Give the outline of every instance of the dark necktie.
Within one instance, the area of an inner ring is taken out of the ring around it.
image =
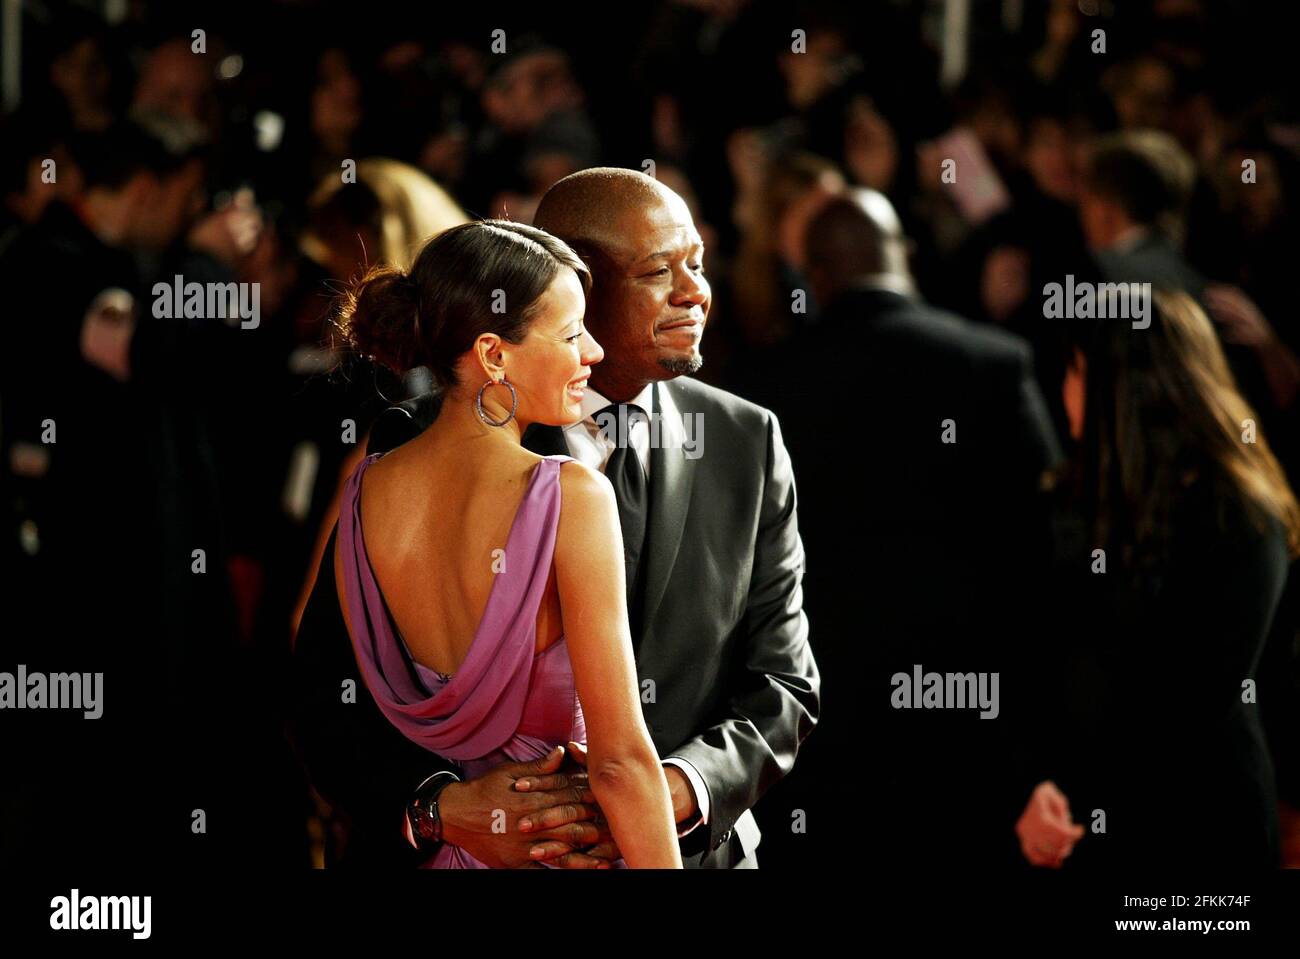
[[[619,444],[611,455],[604,471],[616,494],[624,547],[629,609],[634,641],[638,638],[637,589],[639,562],[646,537],[649,503],[647,478],[630,436],[633,423],[648,420],[645,411],[633,404],[611,404],[597,413],[595,419]]]

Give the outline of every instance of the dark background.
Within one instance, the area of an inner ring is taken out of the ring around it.
[[[472,216],[507,215],[524,221],[552,181],[583,166],[657,164],[658,176],[689,199],[704,237],[714,297],[700,378],[767,405],[775,375],[814,378],[825,371],[780,368],[784,346],[806,320],[787,309],[800,275],[780,237],[821,176],[882,190],[893,200],[916,247],[913,264],[924,298],[978,321],[1016,330],[1036,345],[1039,379],[1065,443],[1059,357],[1036,304],[1043,277],[1086,272],[1074,208],[1079,153],[1097,133],[1149,126],[1172,132],[1199,164],[1186,252],[1204,275],[1240,286],[1261,306],[1282,341],[1300,350],[1292,266],[1300,133],[1292,40],[1271,3],[972,3],[963,75],[941,82],[943,3],[881,2],[838,5],[725,2],[543,5],[263,2],[155,3],[99,4],[23,3],[20,89],[4,118],[3,309],[3,654],[0,669],[108,669],[106,718],[91,724],[65,716],[4,715],[7,772],[0,779],[0,858],[111,862],[157,855],[188,863],[294,868],[318,864],[332,835],[330,811],[312,792],[283,733],[283,692],[295,612],[346,456],[335,424],[352,416],[362,435],[378,410],[419,388],[356,362],[304,371],[292,358],[328,341],[331,296],[348,277],[303,249],[315,188],[347,158],[390,157],[423,169]],[[74,335],[94,286],[75,251],[20,268],[48,202],[74,200],[78,145],[144,105],[185,121],[202,142],[205,165],[192,222],[160,251],[126,251],[139,277],[171,277],[170,263],[202,261],[215,277],[261,282],[270,291],[256,333],[198,325],[163,349],[148,383],[90,383]],[[871,771],[855,764],[853,636],[820,634],[813,615],[811,641],[822,669],[825,716],[792,775],[759,803],[762,868],[797,874],[842,860],[844,843],[869,856],[872,826],[854,821],[853,791],[870,788]],[[926,144],[959,125],[973,130],[1009,193],[1011,206],[992,221],[967,223],[925,167]],[[13,467],[31,422],[15,422],[33,380],[70,399],[70,417],[100,435],[59,478]],[[251,189],[261,222],[255,246],[224,259],[196,242],[192,226],[221,211],[239,188]],[[296,448],[313,446],[319,462],[306,511],[286,512],[283,495]],[[207,52],[188,66],[158,66],[157,51],[196,28],[207,30]],[[1296,482],[1295,408],[1277,410],[1265,428]],[[842,805],[812,811],[806,836],[787,825],[814,793],[843,795]],[[1236,192],[1242,154],[1260,158],[1260,197]],[[801,504],[801,525],[825,533],[836,521],[829,504]],[[33,162],[59,157],[59,189],[32,186]],[[206,543],[209,576],[197,587],[187,568],[192,543]],[[788,53],[792,28],[808,29],[808,54],[793,62]],[[509,69],[516,84],[493,106],[484,92]],[[189,834],[189,809],[208,809],[208,837]],[[1295,800],[1293,751],[1274,756]],[[510,58],[493,58],[490,31],[505,29]],[[1107,31],[1106,54],[1089,52],[1094,27]],[[1294,637],[1293,601],[1277,634]],[[283,135],[258,145],[268,123]]]

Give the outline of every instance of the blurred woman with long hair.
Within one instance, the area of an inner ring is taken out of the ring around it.
[[[1300,553],[1300,507],[1250,408],[1237,389],[1214,329],[1201,308],[1184,293],[1155,293],[1149,329],[1136,329],[1128,321],[1100,320],[1083,339],[1065,386],[1065,401],[1079,449],[1071,492],[1074,536],[1062,539],[1063,637],[1043,641],[1038,672],[1045,713],[1059,720],[1040,724],[1039,785],[1017,828],[1026,858],[1035,865],[1059,866],[1073,852],[1073,862],[1130,867],[1269,867],[1278,864],[1277,799],[1273,767],[1255,700],[1256,670],[1287,578],[1289,559]]]

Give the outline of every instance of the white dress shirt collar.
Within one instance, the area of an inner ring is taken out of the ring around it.
[[[585,390],[581,406],[585,420],[593,420],[595,414],[611,405],[611,401],[589,386]],[[650,382],[629,402],[640,408],[649,416],[653,416],[655,412],[652,408],[655,383]]]
[[[643,409],[650,421],[637,421],[630,425],[628,439],[649,478],[650,474],[650,452],[652,445],[679,446],[684,442],[684,429],[678,417],[669,390],[651,382],[629,402]],[[565,439],[572,456],[590,466],[603,472],[616,446],[616,442],[593,417],[612,402],[588,387],[582,400],[583,419],[564,428]]]

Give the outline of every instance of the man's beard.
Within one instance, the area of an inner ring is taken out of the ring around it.
[[[697,353],[693,358],[661,358],[657,361],[661,367],[674,375],[693,375],[702,368],[704,361],[702,355]]]

